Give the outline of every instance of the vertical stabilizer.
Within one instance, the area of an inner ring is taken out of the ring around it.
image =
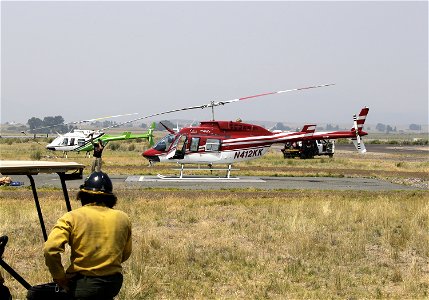
[[[313,136],[314,132],[315,132],[316,126],[315,124],[312,124],[308,125],[304,125],[303,129],[300,131],[305,134],[304,135],[304,136],[309,137],[309,136]]]

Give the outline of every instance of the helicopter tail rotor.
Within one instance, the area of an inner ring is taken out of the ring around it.
[[[356,136],[357,137],[352,139],[352,140],[358,152],[362,154],[367,152],[366,148],[361,136],[367,134],[362,131],[363,130],[363,126],[365,122],[369,109],[368,107],[364,107],[361,111],[359,115],[359,116],[354,115],[353,118],[353,125],[352,132],[354,129],[354,132]]]
[[[357,118],[356,115],[353,116],[354,120],[354,126],[356,137],[357,138],[353,139],[352,140],[358,152],[362,154],[366,152],[366,148],[361,137],[359,133],[357,122]]]

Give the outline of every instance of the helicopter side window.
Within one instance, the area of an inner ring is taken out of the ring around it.
[[[171,158],[176,159],[183,159],[185,155],[186,151],[187,141],[187,136],[183,135],[178,136],[171,147],[173,150],[175,147],[175,153],[173,157]]]
[[[222,142],[218,139],[207,139],[206,144],[206,151],[219,151],[220,149],[220,142]]]
[[[185,153],[186,149],[187,141],[187,137],[183,135],[181,136],[176,140],[178,141],[177,150],[181,152],[183,154]]]
[[[72,146],[74,145],[75,139],[76,138],[71,138],[70,141],[69,145]]]
[[[169,134],[163,138],[159,141],[157,143],[154,147],[155,150],[162,151],[166,151],[170,146],[174,139],[174,134]]]
[[[184,135],[180,135],[174,142],[172,147],[178,149],[176,150],[184,151],[186,148],[187,137]]]
[[[78,139],[78,146],[83,146],[85,143],[85,139]]]
[[[199,137],[193,137],[191,140],[190,151],[193,152],[198,152],[198,148],[200,139]]]
[[[62,144],[60,145],[67,146],[68,144],[68,138],[64,138]]]

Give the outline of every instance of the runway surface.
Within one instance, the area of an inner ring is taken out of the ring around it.
[[[365,144],[368,153],[384,153],[393,154],[391,153],[399,154],[397,153],[406,154],[423,154],[424,157],[428,158],[429,154],[429,146],[404,145],[374,144]],[[353,144],[338,144],[339,143],[335,144],[335,151],[341,150],[355,152],[355,148]]]
[[[246,189],[250,188],[264,190],[298,189],[307,190],[351,190],[374,191],[415,190],[421,190],[423,189],[404,185],[396,184],[386,181],[376,179],[360,178],[344,178],[322,177],[250,177],[246,176],[228,179],[224,178],[212,179],[197,178],[173,179],[161,179],[156,176],[137,176],[113,175],[111,178],[116,190],[123,188],[170,188],[200,190],[239,189]],[[59,178],[56,174],[40,174],[34,176],[36,187],[52,187],[61,188],[61,184]],[[82,180],[67,181],[67,187],[70,189],[76,189],[84,182]],[[24,187],[30,185],[29,179],[25,176],[13,176],[13,180],[24,182]]]

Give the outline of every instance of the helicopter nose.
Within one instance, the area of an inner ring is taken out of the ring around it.
[[[46,145],[46,149],[50,150],[55,151],[55,145],[54,147],[53,143],[49,143],[51,144]]]
[[[158,162],[160,161],[159,156],[161,153],[161,152],[152,148],[143,152],[142,155],[144,157],[150,161],[154,162]]]

